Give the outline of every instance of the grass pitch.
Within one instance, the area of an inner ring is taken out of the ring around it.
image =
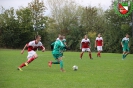
[[[10,50],[2,49],[4,50],[0,50],[0,88],[133,88],[133,55],[131,54],[127,56],[125,60],[121,60],[122,55],[121,54],[103,53],[101,58],[96,57],[96,53],[92,53],[93,60],[88,59],[88,53],[84,53],[83,60],[79,59],[79,56],[80,52],[66,52],[65,51],[63,60],[64,62],[64,67],[66,71],[65,73],[61,72],[60,71],[60,66],[58,65],[54,65],[53,64],[51,68],[48,67],[48,61],[52,60],[53,62],[54,60],[52,56],[51,51],[41,52],[42,51],[37,51],[37,53],[39,57],[31,63],[28,67],[24,67],[22,72],[18,71],[17,67],[28,59],[26,59],[27,55],[27,51],[22,55],[20,54],[20,50]],[[72,68],[73,65],[77,65],[79,67],[78,71],[73,71]]]

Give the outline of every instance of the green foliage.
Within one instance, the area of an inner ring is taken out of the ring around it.
[[[34,39],[37,31],[39,31],[40,35],[42,35],[43,39],[42,37],[42,42],[45,43],[45,40],[47,39],[47,35],[46,28],[47,30],[46,26],[48,25],[44,23],[46,23],[47,19],[47,17],[44,17],[42,16],[43,14],[44,9],[45,11],[44,7],[45,7],[43,3],[44,2],[39,2],[39,0],[34,0],[34,1],[30,3],[32,4],[29,3],[29,5],[34,5],[35,4],[34,8],[30,8],[30,6],[28,7],[21,7],[20,9],[14,10],[14,8],[11,8],[6,10],[3,8],[1,8],[0,21],[0,26],[1,24],[0,29],[1,30],[0,33],[1,37],[0,37],[2,41],[1,40],[0,45],[1,47],[12,48],[22,48],[25,44]],[[36,29],[38,30],[34,30],[33,25],[35,21],[33,21],[36,20],[37,27]],[[35,9],[37,14],[33,14],[34,13],[32,9]],[[34,18],[35,15],[38,17],[35,19]],[[42,24],[45,24],[44,27],[42,27]],[[39,7],[36,9],[36,8],[38,4]],[[44,29],[46,30],[43,30]]]
[[[131,21],[131,20],[130,16],[125,18],[126,17],[121,17],[116,14],[113,13],[115,13],[113,9],[110,9],[105,12],[105,16],[107,20],[106,21],[106,29],[103,36],[104,40],[104,52],[110,52],[114,53],[115,52],[120,52],[118,53],[122,52],[122,48],[120,43],[121,43],[122,38],[125,37],[126,32],[127,33],[131,35],[131,29],[129,24]]]
[[[103,46],[104,51],[102,52],[114,52],[112,53],[118,52],[122,52],[120,43],[122,38],[124,37],[127,32],[130,36],[133,34],[131,30],[131,25],[129,25],[131,22],[132,17],[130,13],[128,17],[121,17],[117,15],[112,7],[105,11],[100,7],[102,6],[96,7],[89,6],[83,7],[78,4],[73,0],[48,0],[49,7],[51,8],[51,16],[48,17],[43,15],[46,9],[46,8],[43,1],[37,0],[33,0],[32,2],[28,3],[28,7],[22,7],[16,10],[13,9],[15,8],[5,9],[1,7],[0,12],[1,10],[0,17],[0,47],[9,48],[22,48],[25,44],[34,39],[34,38],[37,33],[41,35],[42,37],[42,41],[45,47],[48,49],[50,48],[50,44],[55,41],[58,36],[58,34],[62,34],[66,36],[67,41],[67,45],[70,46],[71,50],[75,51],[79,51],[80,42],[84,35],[87,34],[89,39],[91,40],[91,49],[93,52],[94,48],[95,38],[99,32],[100,33],[101,33],[104,40],[104,48]],[[133,48],[132,40],[131,36],[130,37],[131,53],[133,52],[132,48]],[[33,27],[34,24],[34,29]]]

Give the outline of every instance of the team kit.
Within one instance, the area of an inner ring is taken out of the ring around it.
[[[59,34],[57,39],[51,44],[52,54],[55,60],[56,61],[49,61],[48,64],[49,67],[52,67],[53,64],[59,64],[60,66],[60,70],[61,72],[65,72],[64,68],[63,68],[64,66],[62,58],[63,56],[63,52],[67,50],[68,49],[69,49],[66,43],[66,41],[65,36]],[[18,67],[17,69],[20,71],[23,71],[22,68],[29,65],[31,62],[38,58],[38,56],[36,52],[36,51],[39,47],[42,51],[43,52],[45,51],[45,47],[43,45],[41,41],[41,36],[39,35],[38,34],[35,38],[35,40],[31,41],[25,45],[21,52],[21,54],[23,54],[25,49],[27,48],[28,52],[27,59],[27,61],[23,63],[19,66]],[[91,60],[93,59],[91,52],[91,44],[90,40],[87,36],[86,34],[82,40],[81,39],[80,48],[81,50],[80,57],[78,58],[82,59],[84,52],[88,52],[88,55]],[[121,45],[123,49],[122,60],[124,60],[129,53],[129,36],[127,33],[123,39],[122,38]],[[100,33],[99,33],[95,40],[95,48],[97,48],[97,57],[101,57],[101,53],[103,50],[102,48],[104,44],[103,39]]]

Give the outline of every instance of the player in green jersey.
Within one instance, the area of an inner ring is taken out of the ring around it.
[[[122,39],[121,44],[123,49],[123,53],[122,57],[123,61],[129,53],[129,35],[127,33],[126,36]]]
[[[54,59],[55,57],[56,62],[49,61],[48,64],[50,68],[52,65],[53,64],[60,64],[60,69],[63,73],[65,70],[63,68],[63,64],[62,55],[63,51],[61,50],[65,47],[62,41],[64,39],[62,38],[64,37],[60,36],[58,41],[57,39],[54,43],[53,51],[52,52]]]

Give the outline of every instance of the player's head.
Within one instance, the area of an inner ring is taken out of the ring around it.
[[[101,33],[100,34],[99,32],[98,37],[101,37]]]
[[[64,34],[63,36],[62,36],[64,40],[65,38]]]
[[[87,35],[85,35],[84,38],[87,39]]]
[[[60,35],[59,38],[61,40],[63,40],[63,36]]]
[[[60,33],[58,36],[58,39],[61,35]]]
[[[126,34],[126,38],[129,38],[129,34]]]
[[[35,38],[37,42],[41,41],[41,36],[39,35],[38,34]]]

